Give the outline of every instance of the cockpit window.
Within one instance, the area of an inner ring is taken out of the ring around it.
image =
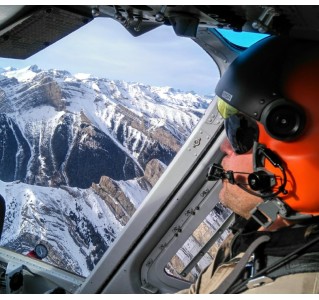
[[[118,236],[131,217],[182,146],[209,105],[219,75],[213,60],[190,39],[177,37],[171,28],[164,26],[137,38],[131,37],[124,27],[114,20],[100,19],[92,22],[44,50],[25,60],[0,59],[0,193],[6,201],[6,213],[0,246],[23,255],[34,257],[82,276],[87,277],[103,255]],[[36,249],[47,249],[46,255],[38,255]]]
[[[247,48],[249,47],[260,40],[270,35],[266,34],[249,32],[237,32],[232,30],[224,29],[217,29],[218,32],[226,39],[233,44],[234,44],[238,46]]]

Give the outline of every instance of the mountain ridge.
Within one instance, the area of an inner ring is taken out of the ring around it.
[[[85,75],[72,75],[66,70],[42,70],[36,65],[21,69],[6,68],[0,75],[0,128],[2,139],[0,146],[0,191],[6,200],[7,212],[5,227],[0,245],[24,254],[39,241],[46,243],[51,250],[47,261],[81,275],[87,276],[141,203],[181,147],[204,112],[211,100],[193,93],[180,91],[167,87],[154,87],[138,83],[130,83]],[[64,245],[70,245],[69,249]]]

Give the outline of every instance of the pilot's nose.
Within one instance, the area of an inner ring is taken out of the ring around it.
[[[230,154],[234,153],[234,151],[228,139],[226,138],[222,143],[220,147],[220,150],[226,154],[227,155],[232,155]]]

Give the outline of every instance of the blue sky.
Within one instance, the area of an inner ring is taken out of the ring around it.
[[[132,82],[138,82],[158,86],[168,86],[185,91],[194,91],[203,95],[213,94],[215,86],[219,78],[219,73],[213,60],[194,42],[188,38],[176,36],[172,27],[164,25],[139,37],[132,37],[121,24],[113,20],[104,18],[98,18],[90,23],[45,49],[25,60],[4,59],[0,57],[0,68],[9,66],[20,68],[35,64],[44,69],[58,69],[67,70],[72,73],[88,73],[101,78],[118,79]]]

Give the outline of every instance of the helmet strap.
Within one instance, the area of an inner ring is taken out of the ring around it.
[[[276,198],[272,199],[270,199],[263,202],[262,202],[251,211],[251,217],[258,223],[265,228],[269,227],[276,220],[278,215],[283,216],[281,217],[286,218],[288,211],[287,207],[286,206],[280,199]]]
[[[278,198],[269,199],[261,203],[254,208],[251,212],[251,218],[255,220],[259,224],[265,228],[269,227],[276,220],[278,215],[284,219],[293,222],[297,222],[297,223],[305,221],[315,217],[312,215],[302,214],[291,210],[285,203]]]

